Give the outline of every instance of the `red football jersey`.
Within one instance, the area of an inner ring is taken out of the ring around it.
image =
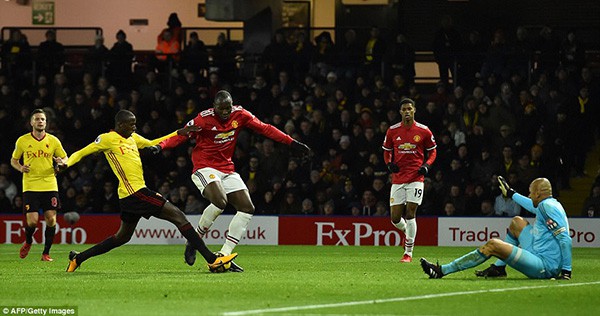
[[[408,128],[401,122],[390,127],[386,133],[382,148],[386,151],[391,152],[393,162],[400,168],[400,172],[394,173],[392,179],[392,184],[398,184],[409,183],[419,181],[424,181],[424,176],[418,174],[418,170],[424,162],[424,155],[425,151],[435,150],[436,146],[434,136],[427,126],[416,122]]]
[[[208,109],[199,113],[195,118],[186,124],[200,127],[200,131],[192,133],[189,138],[195,138],[196,144],[192,152],[193,171],[206,167],[213,168],[225,173],[233,173],[235,170],[232,158],[239,133],[244,127],[248,127],[254,131],[274,140],[288,145],[294,140],[273,126],[262,122],[248,111],[239,106],[233,106],[231,114],[227,121],[222,121],[214,112],[213,108]],[[161,142],[160,144],[163,149],[174,148],[189,139],[185,136],[175,136]]]

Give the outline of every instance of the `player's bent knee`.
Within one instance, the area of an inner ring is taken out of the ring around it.
[[[529,223],[523,218],[519,216],[514,216],[516,217],[513,217],[509,226],[509,230],[513,236],[518,237],[520,233]]]
[[[491,238],[486,244],[487,248],[490,252],[491,255],[496,255],[504,242],[502,240],[495,238]]]
[[[255,210],[255,208],[253,204],[251,203],[248,205],[246,205],[240,209],[238,210],[245,213],[252,214],[254,214]]]
[[[228,202],[226,198],[218,198],[214,200],[216,201],[211,201],[212,205],[213,204],[220,209],[225,209],[225,206],[226,208]]]

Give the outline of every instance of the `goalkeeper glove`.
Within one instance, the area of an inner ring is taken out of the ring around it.
[[[396,173],[400,171],[399,167],[394,163],[392,162],[388,163],[387,166],[388,170],[392,173]]]
[[[503,196],[508,198],[512,198],[512,197],[515,192],[508,184],[506,180],[501,176],[498,176],[499,187],[501,191]]]
[[[157,154],[161,152],[162,151],[162,147],[159,145],[154,145],[149,147],[151,153],[156,155]]]
[[[418,174],[423,175],[427,175],[430,167],[428,164],[425,163],[419,168],[418,173]]]
[[[566,270],[564,269],[563,268],[559,277],[559,279],[564,280],[570,280],[571,278],[572,271]]]

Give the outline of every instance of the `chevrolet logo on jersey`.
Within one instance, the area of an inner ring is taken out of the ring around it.
[[[398,147],[400,150],[407,151],[412,150],[416,148],[416,145],[415,145],[411,143],[406,143],[398,145]]]
[[[215,135],[215,139],[225,139],[234,136],[235,132],[235,130],[232,130],[232,131],[221,133]]]

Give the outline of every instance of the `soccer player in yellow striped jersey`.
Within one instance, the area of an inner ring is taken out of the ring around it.
[[[167,138],[177,135],[187,135],[191,132],[199,129],[194,126],[187,126],[163,137],[153,140],[149,140],[135,133],[136,127],[136,117],[131,111],[121,110],[115,115],[115,130],[102,134],[92,143],[71,155],[66,162],[56,159],[57,169],[62,170],[74,165],[87,155],[98,152],[103,152],[109,163],[113,172],[119,180],[119,200],[121,211],[121,225],[115,235],[111,236],[100,243],[80,253],[75,251],[70,251],[67,272],[73,272],[87,259],[107,252],[126,243],[130,240],[141,217],[148,218],[152,216],[166,220],[176,225],[181,233],[201,254],[206,260],[211,271],[216,272],[223,271],[222,267],[234,259],[238,255],[234,253],[224,257],[218,257],[208,249],[187,219],[182,211],[159,194],[147,188],[143,178],[143,169],[138,149],[152,146]]]
[[[43,212],[46,223],[44,235],[45,239],[45,245],[42,255],[41,261],[53,261],[49,254],[55,234],[56,226],[56,213],[60,208],[60,202],[57,181],[55,175],[53,163],[54,157],[62,161],[67,155],[58,138],[46,132],[47,121],[45,112],[41,109],[36,109],[31,113],[30,123],[33,131],[18,138],[12,155],[11,166],[23,174],[23,211],[26,216],[26,224],[25,228],[26,240],[19,252],[20,258],[25,258],[30,251],[33,240],[33,235],[36,229],[39,218],[39,211]]]

